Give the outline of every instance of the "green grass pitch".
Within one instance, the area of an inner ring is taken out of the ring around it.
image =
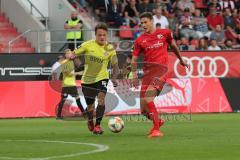
[[[0,159],[25,160],[47,160],[51,159],[78,160],[155,160],[214,160],[224,160],[228,159],[235,160],[240,160],[240,113],[227,114],[195,114],[190,118],[193,120],[182,119],[178,121],[174,120],[168,120],[161,130],[165,133],[165,137],[150,139],[145,136],[151,126],[150,122],[125,121],[125,129],[120,133],[111,133],[107,127],[107,119],[106,117],[102,125],[105,131],[104,134],[99,136],[91,134],[87,129],[86,122],[82,121],[58,121],[52,118],[40,119],[24,119],[0,120]],[[103,152],[91,153],[96,147],[81,143],[91,143],[104,145],[110,148]],[[79,153],[89,153],[89,154],[67,157],[70,155],[74,155]],[[60,158],[65,155],[66,157]]]

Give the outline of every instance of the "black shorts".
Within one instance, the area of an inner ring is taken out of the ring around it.
[[[75,86],[72,86],[68,87],[63,87],[62,90],[61,95],[64,97],[68,97],[66,96],[71,95],[73,97],[78,97],[79,95],[77,89],[77,87]]]
[[[94,103],[95,101],[95,99],[99,92],[101,92],[106,93],[107,91],[107,85],[109,80],[107,79],[103,79],[105,80],[101,80],[95,83],[89,84],[82,84],[82,91],[84,95],[85,100],[87,105],[90,105]]]

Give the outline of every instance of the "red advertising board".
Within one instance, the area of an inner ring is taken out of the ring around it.
[[[30,117],[46,117],[55,116],[55,108],[60,98],[60,94],[51,88],[48,81],[30,81],[26,82],[0,82],[0,88],[1,90],[0,95],[1,99],[0,104],[0,118]],[[187,85],[189,87],[179,87],[182,82],[178,82],[174,85],[177,85],[175,90],[164,95],[159,97],[155,102],[158,108],[161,112],[180,113],[190,113],[188,112],[197,113],[220,112],[233,112],[227,98],[226,97],[223,90],[218,78],[208,78],[206,79],[194,78],[188,80]],[[139,113],[139,103],[137,102],[134,107],[130,107],[126,103],[122,103],[120,100],[119,103],[113,111],[108,114],[134,114]],[[70,107],[69,109],[76,111],[78,110],[76,106],[72,106],[73,108]],[[111,107],[106,104],[106,108]]]
[[[221,112],[232,112],[232,107],[229,102],[230,94],[227,95],[223,88],[223,85],[219,78],[223,77],[228,78],[240,77],[240,52],[228,51],[230,52],[181,52],[184,58],[189,64],[191,68],[187,71],[179,65],[177,58],[171,53],[169,57],[169,72],[172,78],[168,82],[172,85],[173,89],[169,93],[159,96],[155,99],[155,103],[160,111],[165,112],[183,113],[190,112],[196,113]],[[49,83],[49,81],[14,81],[11,76],[13,71],[9,69],[9,65],[8,68],[0,68],[0,73],[8,79],[13,81],[0,81],[0,118],[31,117],[44,117],[55,116],[55,108],[60,98],[60,93],[56,92]],[[109,87],[110,98],[106,101],[113,102],[112,97],[119,103],[112,103],[117,106],[108,114],[124,114],[139,113],[139,101],[137,93],[125,92],[129,95],[119,95],[114,98],[115,92],[113,87]],[[128,89],[129,92],[129,86],[121,86]],[[20,73],[24,75],[28,73],[26,73]],[[240,96],[238,95],[230,95],[233,96]],[[132,102],[127,103],[128,100]]]

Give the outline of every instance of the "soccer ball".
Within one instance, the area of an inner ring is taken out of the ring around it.
[[[117,133],[121,131],[124,127],[124,121],[119,117],[114,117],[110,119],[109,118],[108,125],[109,128],[113,133]]]

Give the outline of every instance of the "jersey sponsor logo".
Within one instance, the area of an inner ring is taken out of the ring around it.
[[[90,61],[102,64],[103,63],[103,59],[101,59],[97,57],[90,56]]]
[[[51,75],[52,69],[51,67],[2,67],[4,68],[0,68],[0,75],[3,76],[34,76],[47,75]]]
[[[184,57],[183,58],[189,65],[190,66],[188,70],[186,70],[186,74],[184,75],[180,74],[180,73],[178,70],[179,59],[174,64],[174,71],[177,77],[181,78],[186,77],[194,78],[211,77],[226,77],[229,71],[229,64],[227,60],[223,57],[222,56],[212,57],[207,56],[203,57],[197,57],[195,56],[190,58]]]
[[[158,48],[163,46],[165,44],[163,42],[159,42],[158,40],[158,42],[152,45],[148,46],[147,45],[147,49],[153,49]]]
[[[116,45],[118,44],[113,43],[109,43],[111,42],[107,43],[104,47],[104,50],[108,52],[114,51],[117,47]]]

